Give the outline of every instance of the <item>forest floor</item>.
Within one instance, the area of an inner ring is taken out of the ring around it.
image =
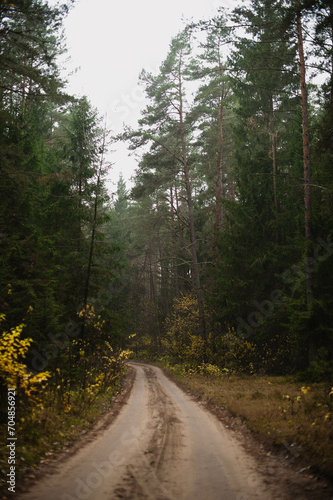
[[[292,467],[294,472],[309,476],[309,488],[333,488],[333,403],[330,383],[320,383],[304,385],[292,377],[282,376],[236,375],[215,375],[186,372],[180,365],[170,366],[166,367],[169,374],[183,389],[191,394],[230,428],[246,435],[246,443],[250,437],[259,445],[252,447],[252,451],[260,450],[261,456],[275,456],[284,464]]]

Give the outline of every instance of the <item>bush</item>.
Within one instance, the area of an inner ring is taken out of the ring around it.
[[[33,341],[29,338],[25,339],[20,338],[25,325],[21,324],[9,330],[9,332],[3,331],[0,341],[0,382],[3,388],[5,387],[15,389],[20,397],[19,400],[24,403],[41,405],[41,398],[38,394],[41,384],[51,376],[49,372],[45,372],[34,374],[28,370],[27,366],[23,362],[26,356],[30,346]],[[5,316],[1,314],[0,319],[1,322],[5,320]]]

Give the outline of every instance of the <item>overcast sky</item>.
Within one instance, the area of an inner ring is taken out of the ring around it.
[[[196,20],[213,17],[219,6],[230,7],[236,4],[231,0],[169,0],[162,2],[155,0],[77,0],[65,22],[66,43],[70,60],[65,66],[65,74],[69,81],[68,91],[77,96],[86,95],[93,106],[97,108],[101,115],[106,115],[108,128],[114,133],[120,133],[124,123],[134,126],[144,105],[142,88],[138,86],[138,76],[143,68],[155,72],[167,54],[171,39],[185,26],[184,20]],[[132,157],[128,157],[125,149],[117,145],[118,151],[111,156],[111,160],[114,164],[110,177],[116,183],[121,171],[126,181],[133,173],[135,162]]]

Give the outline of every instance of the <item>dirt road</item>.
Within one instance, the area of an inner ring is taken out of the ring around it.
[[[18,496],[20,500],[116,500],[120,499],[177,500],[268,500],[272,497],[262,478],[256,471],[256,464],[224,426],[183,392],[156,367],[132,363],[136,373],[134,385],[128,400],[113,423],[98,433],[93,441],[89,442],[75,454],[58,465],[53,473],[45,476],[27,492]]]

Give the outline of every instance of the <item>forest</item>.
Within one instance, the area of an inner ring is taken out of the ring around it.
[[[251,0],[230,12],[220,8],[210,21],[189,22],[170,42],[169,50],[156,75],[143,69],[139,77],[147,101],[136,129],[125,125],[123,133],[113,136],[88,98],[68,95],[58,61],[65,48],[62,26],[72,2],[51,7],[45,0],[0,1],[0,247],[1,263],[0,316],[3,332],[0,339],[1,421],[6,418],[7,387],[16,387],[21,407],[42,409],[46,397],[67,412],[80,400],[92,402],[98,393],[118,381],[127,357],[180,363],[187,370],[231,370],[239,373],[276,375],[301,373],[311,381],[333,380],[333,9],[330,0]],[[106,189],[106,178],[112,175],[109,153],[121,140],[139,160],[130,190],[121,176],[115,197]]]
[[[127,306],[132,313],[133,347],[148,357],[161,355],[194,368],[201,363],[243,371],[277,374],[310,370],[314,377],[332,376],[332,231],[332,6],[327,2],[269,2],[260,0],[227,14],[222,8],[212,20],[189,24],[171,41],[169,52],[156,75],[142,70],[140,81],[146,93],[147,103],[136,130],[128,128],[117,138],[128,142],[130,150],[141,154],[131,192],[120,179],[116,210],[125,230],[122,234],[127,263],[131,271],[130,299],[139,307]]]

